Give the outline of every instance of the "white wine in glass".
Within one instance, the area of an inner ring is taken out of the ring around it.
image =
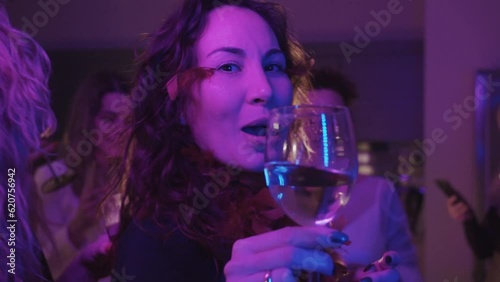
[[[358,166],[356,145],[350,115],[348,109],[344,107],[328,107],[308,105],[283,107],[272,110],[267,129],[265,165],[264,171],[267,185],[273,197],[287,215],[298,224],[304,226],[325,225],[333,221],[341,208],[347,204],[351,187],[357,176]],[[309,281],[319,281],[319,273],[309,273]]]

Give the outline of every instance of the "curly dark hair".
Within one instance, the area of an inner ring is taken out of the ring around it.
[[[197,67],[195,45],[205,28],[209,12],[221,6],[228,5],[241,7],[252,10],[261,16],[273,30],[287,63],[287,72],[294,88],[294,102],[299,103],[305,99],[308,88],[309,59],[301,46],[289,31],[284,8],[280,4],[250,0],[230,1],[232,0],[216,1],[186,0],[181,7],[166,20],[159,30],[149,36],[150,40],[149,45],[139,58],[138,65],[139,69],[132,94],[135,121],[128,147],[129,157],[122,168],[125,173],[124,197],[121,214],[121,231],[132,220],[140,221],[145,218],[153,218],[154,222],[168,233],[173,230],[172,225],[188,237],[213,250],[208,242],[212,239],[223,238],[235,239],[250,235],[244,230],[240,218],[228,218],[238,213],[233,212],[251,191],[252,186],[259,185],[263,188],[264,182],[249,184],[240,179],[247,173],[240,173],[224,183],[235,188],[224,189],[201,211],[191,209],[197,194],[205,188],[210,176],[230,168],[215,161],[209,153],[202,152],[195,142],[189,127],[183,124],[181,116],[185,111],[191,96],[191,88],[194,83],[211,75],[211,72]],[[165,85],[177,74],[178,86],[176,98],[172,100]],[[169,223],[170,228],[165,224],[165,220]],[[245,186],[249,189],[238,189]],[[232,228],[224,228],[230,224]]]

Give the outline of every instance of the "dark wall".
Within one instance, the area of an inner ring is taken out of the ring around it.
[[[320,66],[329,66],[339,69],[344,73],[357,85],[359,97],[352,107],[352,114],[358,140],[373,141],[384,141],[393,142],[410,141],[423,138],[423,43],[419,41],[385,41],[383,42],[371,42],[364,48],[357,48],[359,52],[346,57],[341,50],[338,43],[324,43],[306,46],[310,51],[314,53],[315,65]],[[351,43],[355,48],[355,44]]]
[[[386,42],[372,42],[358,53],[350,56],[350,63],[346,59],[337,42],[316,44],[305,44],[306,48],[314,57],[318,66],[330,66],[340,69],[358,85],[359,97],[352,109],[356,132],[358,140],[369,141],[398,142],[409,142],[423,137],[423,49],[421,41],[388,41]],[[132,78],[134,51],[119,49],[110,50],[92,49],[90,50],[69,50],[48,52],[53,64],[53,74],[50,87],[53,91],[53,106],[59,122],[57,136],[61,136],[65,123],[65,119],[72,96],[78,85],[87,75],[99,71],[117,71]]]

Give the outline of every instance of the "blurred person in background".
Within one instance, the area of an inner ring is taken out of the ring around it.
[[[453,195],[447,199],[447,206],[450,217],[463,225],[466,238],[468,244],[477,259],[486,261],[486,271],[485,282],[500,281],[500,167],[497,166],[492,178],[487,199],[488,208],[482,220],[478,220],[474,211],[462,196],[458,195]],[[500,107],[496,108],[496,130],[500,130]],[[490,144],[493,146],[498,146],[498,144]],[[489,156],[493,159],[496,156]]]
[[[386,251],[396,251],[401,257],[401,261],[395,269],[398,273],[387,277],[379,281],[389,282],[394,281],[423,281],[418,266],[416,251],[412,241],[406,216],[397,193],[392,185],[385,178],[370,176],[359,176],[353,186],[349,201],[345,208],[340,211],[339,218],[346,223],[342,230],[349,236],[352,244],[345,247],[346,253],[344,257],[348,267],[355,275],[355,281],[363,276],[365,266],[379,259]],[[343,74],[330,68],[319,68],[312,71],[312,88],[308,97],[311,104],[327,106],[345,106],[350,107],[358,96],[355,84]]]
[[[39,167],[35,172],[35,179],[42,202],[43,213],[47,220],[44,226],[37,226],[37,234],[44,239],[42,246],[50,268],[55,278],[67,277],[72,278],[70,270],[63,274],[70,261],[92,244],[101,252],[95,263],[89,266],[89,281],[93,281],[108,275],[110,270],[110,261],[109,252],[110,244],[104,216],[118,217],[118,209],[115,215],[102,213],[101,205],[112,185],[112,168],[121,161],[127,137],[126,125],[128,113],[132,111],[127,102],[129,91],[127,80],[119,75],[111,73],[99,73],[90,76],[80,85],[73,99],[64,135],[64,140],[57,160]],[[48,227],[52,238],[45,236],[42,227]]]

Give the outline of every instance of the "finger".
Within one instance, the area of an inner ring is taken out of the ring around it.
[[[400,264],[402,259],[398,252],[394,251],[388,251],[383,254],[383,256],[376,262],[379,264],[379,268],[385,270],[385,269],[394,268]]]
[[[462,207],[458,207],[453,210],[453,218],[460,220],[463,220],[466,216],[467,213],[469,209],[465,206],[460,206]]]
[[[323,248],[334,248],[339,247],[348,241],[348,236],[344,233],[324,227],[288,227],[278,230],[265,233],[260,235],[254,236],[236,241],[233,247],[233,257],[246,256],[253,253],[257,253],[285,246],[293,246],[301,248],[314,248],[319,246]]]
[[[469,210],[468,204],[467,206],[465,203],[461,202],[458,204],[457,203],[457,207],[461,209],[462,210],[466,211]]]
[[[450,215],[451,215],[451,216],[454,220],[461,221],[460,216],[456,211],[452,211]]]
[[[388,269],[383,271],[371,273],[362,277],[362,279],[360,279],[360,282],[397,282],[402,280],[398,271],[394,269]]]
[[[384,253],[380,259],[366,266],[363,270],[363,272],[367,274],[370,273],[375,272],[384,271],[388,269],[392,269],[396,267],[400,264],[402,259],[398,252],[394,251],[388,251]]]
[[[458,219],[463,216],[467,211],[468,213],[469,208],[466,204],[462,202],[458,202],[452,206],[448,206],[448,210],[451,217],[457,220]]]
[[[455,195],[453,195],[447,199],[447,201],[449,205],[453,205],[457,199],[457,196]]]
[[[457,206],[455,210],[456,214],[461,215],[462,215],[467,212],[468,208],[464,205],[460,205],[458,206]]]
[[[248,256],[242,259],[233,259],[226,265],[225,272],[229,274],[240,274],[247,275],[264,271],[271,269],[285,268],[305,270],[309,272],[319,272],[323,274],[331,276],[334,272],[334,264],[331,256],[319,247],[315,249],[307,249],[285,246],[286,247],[275,248],[268,251],[262,252]]]

